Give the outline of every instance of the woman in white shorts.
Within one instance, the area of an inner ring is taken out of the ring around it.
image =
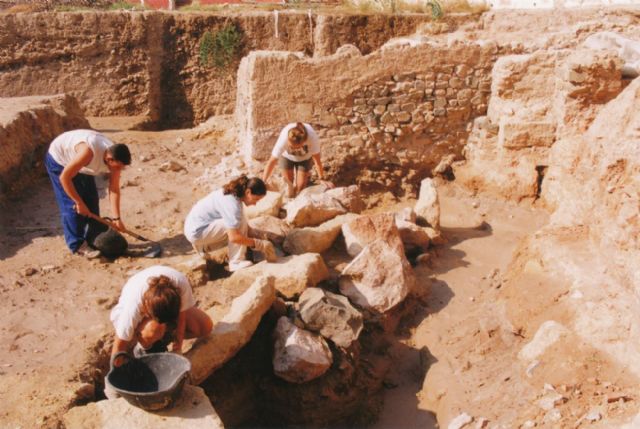
[[[256,204],[266,193],[266,186],[260,178],[248,178],[244,175],[227,184],[198,201],[187,216],[184,227],[184,234],[199,254],[206,258],[208,253],[228,245],[229,265],[229,271],[236,271],[254,264],[246,256],[247,247],[262,252],[268,261],[275,260],[275,250],[268,240],[253,239],[248,236],[248,224],[243,211],[243,203],[248,206]]]

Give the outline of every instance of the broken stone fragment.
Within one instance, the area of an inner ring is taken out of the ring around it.
[[[333,356],[325,340],[320,336],[300,328],[291,323],[288,318],[282,317],[278,320],[274,334],[275,342],[274,347],[273,366],[275,375],[287,381],[294,383],[304,383],[319,377],[329,369],[333,361]]]
[[[269,310],[276,298],[275,294],[274,277],[262,276],[255,280],[247,290],[233,301],[229,310],[219,321],[215,321],[213,309],[207,311],[214,321],[213,331],[205,338],[199,339],[185,355],[192,363],[191,378],[193,384],[200,384],[215,370],[220,367],[238,352],[251,338],[264,314]]]
[[[278,246],[282,246],[286,236],[290,233],[291,229],[290,225],[285,221],[277,217],[268,215],[269,216],[261,216],[253,218],[248,221],[250,228],[250,236],[256,238],[269,240]]]
[[[288,203],[286,207],[287,213],[286,221],[297,227],[316,226],[339,215],[348,212],[342,203],[335,197],[323,193],[321,194],[315,194],[299,196]]]
[[[357,218],[358,214],[348,213],[336,217],[315,227],[310,227],[294,229],[289,232],[284,240],[283,249],[290,254],[321,253],[329,249],[333,244],[340,233],[343,224]]]
[[[398,250],[397,246],[390,245],[387,241],[382,239],[374,241],[365,247],[351,263],[343,270],[339,280],[340,292],[346,296],[353,302],[361,307],[383,313],[391,309],[404,300],[408,293],[413,289],[415,282],[415,277],[412,269],[403,252]]]
[[[106,429],[110,428],[129,429],[173,429],[185,427],[196,429],[223,429],[224,425],[217,414],[203,389],[192,385],[185,385],[178,400],[171,408],[159,411],[148,412],[129,403],[123,398],[94,402],[87,405],[73,408],[64,415],[63,419],[64,427],[68,429]]]
[[[437,189],[434,182],[431,178],[427,178],[421,181],[418,201],[416,202],[415,209],[418,219],[424,221],[435,230],[440,230],[440,207]]]
[[[278,217],[283,202],[282,199],[282,194],[278,192],[267,191],[266,195],[253,206],[245,206],[243,210],[247,219],[251,219],[262,216],[271,216]]]
[[[353,257],[357,256],[365,246],[377,239],[381,239],[385,241],[400,253],[404,253],[404,249],[400,235],[396,225],[394,215],[390,213],[380,213],[380,214],[361,216],[353,220],[342,225],[342,231],[345,241],[347,252]]]
[[[346,297],[328,292],[318,288],[309,288],[301,294],[298,304],[298,310],[306,328],[312,331],[320,333],[324,337],[329,339],[339,346],[345,348],[349,347],[358,338],[363,326],[362,314],[352,306]]]
[[[274,263],[262,262],[253,266],[235,272],[229,278],[225,279],[224,284],[225,288],[236,290],[244,290],[250,286],[257,278],[263,275],[273,276],[275,279],[275,285],[277,289],[281,294],[290,299],[299,295],[308,287],[313,287],[330,276],[324,261],[320,255],[315,253],[307,253],[300,255],[296,255],[280,258]]]
[[[159,168],[159,170],[165,172],[167,171],[178,172],[182,170],[186,170],[186,168],[178,162],[172,160],[170,161],[164,162]]]

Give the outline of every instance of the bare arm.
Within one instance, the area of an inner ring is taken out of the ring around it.
[[[67,194],[75,203],[77,213],[84,216],[89,215],[90,211],[78,193],[72,181],[73,179],[83,167],[89,164],[93,157],[93,153],[86,143],[81,143],[77,145],[77,154],[71,162],[65,167],[60,175],[60,181],[63,188]]]
[[[320,153],[312,155],[312,158],[316,168],[318,174],[319,180],[324,180],[324,173],[323,166],[321,160]]]
[[[111,211],[116,219],[114,222],[118,229],[123,230],[125,229],[124,225],[121,219],[120,208],[120,180],[121,170],[119,169],[111,171],[109,182],[109,196],[111,208]]]
[[[263,174],[263,181],[266,183],[269,179],[271,175],[272,174],[278,159],[273,157],[271,157],[267,163]]]
[[[117,337],[117,335],[116,334],[114,341],[111,354],[112,356],[119,352],[124,351],[128,351],[130,343],[130,341],[123,340]],[[118,366],[122,365],[123,361],[123,357],[120,357],[114,361],[114,366]]]
[[[173,345],[173,352],[182,354],[182,344],[184,339],[186,326],[186,312],[182,310],[179,314],[177,324],[175,335],[175,339]]]
[[[255,240],[244,235],[237,229],[233,228],[227,230],[228,238],[230,242],[246,246],[251,248],[255,247]]]

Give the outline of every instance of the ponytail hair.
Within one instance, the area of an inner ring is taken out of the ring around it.
[[[306,128],[303,123],[297,122],[295,126],[288,131],[288,140],[293,144],[299,144],[307,140],[308,135]]]
[[[223,194],[226,195],[232,194],[237,198],[243,198],[247,189],[249,189],[253,195],[266,195],[266,185],[261,179],[256,177],[250,179],[245,175],[243,175],[238,178],[234,179],[223,186]]]

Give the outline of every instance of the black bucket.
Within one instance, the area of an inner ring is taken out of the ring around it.
[[[167,408],[174,404],[180,394],[187,379],[191,366],[189,359],[174,353],[154,353],[134,358],[124,351],[112,356],[111,363],[111,368],[106,378],[107,385],[133,405],[146,410],[156,411]],[[114,367],[113,362],[116,358],[123,355],[127,357],[127,361],[119,367]]]

